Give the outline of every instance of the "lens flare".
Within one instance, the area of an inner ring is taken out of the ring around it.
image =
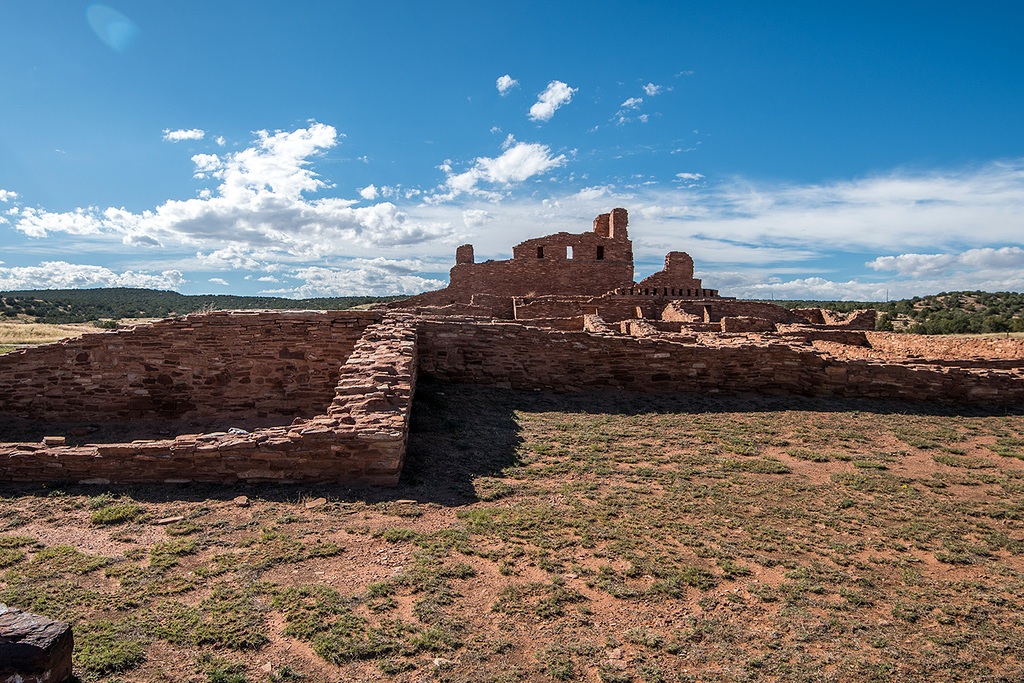
[[[139,27],[130,19],[116,10],[108,6],[100,4],[89,5],[86,11],[86,17],[92,29],[104,44],[119,53],[125,53],[134,43],[140,31]]]

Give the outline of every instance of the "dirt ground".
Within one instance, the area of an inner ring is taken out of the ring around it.
[[[744,397],[563,396],[424,382],[417,393],[407,466],[398,488],[173,485],[151,486],[4,486],[0,511],[0,601],[75,624],[77,676],[84,681],[472,681],[1021,680],[1024,676],[1024,413],[861,401]]]

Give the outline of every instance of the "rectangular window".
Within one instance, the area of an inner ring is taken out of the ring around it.
[[[599,260],[603,260],[604,258],[604,246],[597,246],[597,250],[596,259]]]
[[[541,258],[545,257],[543,252],[544,250],[543,246],[539,246],[538,248],[537,246],[537,258]]]
[[[573,247],[568,245],[567,250],[567,259],[571,260],[572,258],[573,260]]]

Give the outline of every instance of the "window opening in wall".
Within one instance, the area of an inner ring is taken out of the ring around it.
[[[543,258],[544,256],[544,250],[543,246],[538,246],[537,249],[537,258]]]
[[[571,260],[572,258],[573,260],[573,247],[568,245],[567,250],[567,259]]]
[[[599,260],[603,260],[604,258],[604,246],[597,246],[597,250],[596,259]]]

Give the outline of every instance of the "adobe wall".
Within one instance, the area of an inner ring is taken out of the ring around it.
[[[179,317],[118,331],[93,334],[0,356],[0,414],[37,419],[99,421],[116,421],[149,418],[184,418],[214,416],[254,417],[312,415],[330,401],[338,373],[363,331],[382,314],[368,311],[232,311]]]
[[[419,327],[421,374],[449,381],[531,390],[570,391],[613,389],[653,393],[752,393],[955,402],[981,404],[1021,404],[1024,400],[1024,381],[1020,373],[996,369],[981,371],[923,365],[895,365],[860,359],[838,359],[782,344],[745,344],[734,346],[709,347],[654,338],[639,338],[578,332],[553,332],[506,321],[480,322],[449,320],[424,320]]]
[[[336,482],[396,485],[403,465],[417,365],[415,325],[408,317],[394,316],[368,327],[341,370],[338,385],[311,418],[296,418],[291,425],[259,429],[243,434],[184,434],[171,439],[134,441],[130,443],[64,447],[61,438],[47,438],[41,443],[0,444],[0,481],[72,481],[95,483],[214,482]]]

